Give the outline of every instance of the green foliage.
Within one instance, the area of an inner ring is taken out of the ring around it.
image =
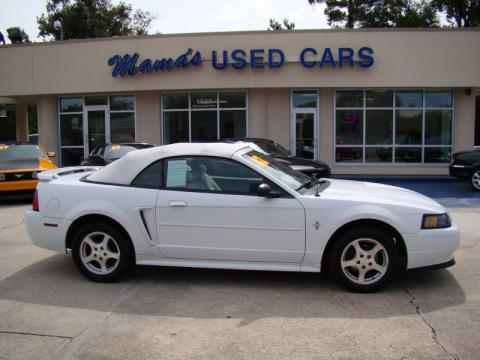
[[[295,23],[291,22],[290,22],[288,18],[284,18],[283,20],[283,24],[274,19],[270,19],[270,22],[268,30],[293,30],[295,27]]]
[[[325,3],[326,7],[324,12],[327,17],[328,24],[334,27],[339,27],[343,25],[347,28],[362,27],[372,27],[377,28],[382,27],[435,27],[439,25],[436,9],[430,1],[424,0],[308,0],[309,4]]]
[[[148,33],[147,29],[154,18],[152,14],[146,11],[139,10],[133,11],[132,6],[121,2],[117,5],[113,5],[111,0],[48,0],[46,7],[48,14],[42,14],[37,20],[40,30],[39,35],[45,38],[51,38],[60,39],[60,30],[55,29],[53,24],[56,20],[60,20],[63,25],[64,40],[73,39],[137,35],[143,35]]]
[[[445,12],[447,19],[451,24],[457,27],[473,27],[480,26],[480,0],[433,0],[433,4],[435,7],[437,9]]]

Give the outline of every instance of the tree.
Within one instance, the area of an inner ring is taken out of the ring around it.
[[[328,24],[333,27],[339,27],[338,23],[345,23],[345,28],[353,28],[358,20],[359,22],[360,10],[360,5],[365,1],[359,0],[307,0],[312,6],[316,3],[320,4],[325,3],[326,7],[324,12],[327,17]]]
[[[283,24],[274,19],[270,19],[270,24],[268,30],[293,30],[295,27],[295,23],[289,21],[288,18],[284,18],[283,20]]]
[[[48,0],[46,7],[47,14],[42,14],[37,20],[40,30],[39,35],[45,38],[55,37],[56,41],[60,39],[60,30],[55,28],[53,24],[57,20],[61,21],[65,40],[71,39],[105,37],[118,36],[141,35],[148,34],[147,30],[151,23],[154,17],[150,12],[141,10],[133,11],[132,6],[121,2],[117,5],[113,5],[110,0]]]
[[[433,2],[435,7],[439,10],[445,12],[448,21],[452,24],[454,24],[458,27],[469,27],[480,26],[480,0],[434,0]]]
[[[438,26],[438,21],[436,9],[429,0],[308,0],[309,4],[321,3],[325,3],[326,7],[324,12],[327,17],[328,24],[334,27],[340,26],[344,24],[346,28],[361,27],[433,27]]]
[[[384,27],[435,27],[439,26],[439,21],[437,16],[437,12],[431,2],[423,0],[366,0],[360,7],[360,18],[359,23],[360,27]]]

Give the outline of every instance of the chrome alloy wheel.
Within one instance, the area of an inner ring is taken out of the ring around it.
[[[379,241],[369,238],[360,238],[352,241],[344,248],[341,257],[341,268],[345,276],[353,282],[362,285],[366,285],[374,283],[380,280],[387,272],[389,264],[389,259],[387,251],[383,245]]]
[[[480,170],[476,170],[472,175],[471,177],[471,181],[472,185],[475,189],[480,190]]]
[[[104,232],[92,232],[84,237],[81,242],[80,249],[80,259],[87,269],[92,272],[99,275],[105,275],[109,274],[115,270],[120,262],[120,249],[116,240]]]

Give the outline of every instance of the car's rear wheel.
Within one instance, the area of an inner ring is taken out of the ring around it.
[[[86,277],[91,280],[99,282],[111,282],[119,279],[127,272],[133,263],[133,255],[125,235],[109,224],[95,223],[86,225],[79,230],[74,236],[72,244],[72,255],[74,263],[80,272]]]
[[[470,182],[471,186],[474,191],[480,191],[480,168],[477,168],[473,170],[470,176]]]
[[[329,255],[329,270],[336,280],[345,287],[350,290],[358,292],[370,292],[378,290],[387,284],[389,280],[395,276],[399,268],[399,258],[397,249],[391,237],[383,231],[378,229],[358,228],[344,233],[334,244]]]

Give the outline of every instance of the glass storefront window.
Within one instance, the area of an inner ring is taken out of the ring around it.
[[[135,121],[133,112],[111,113],[110,116],[111,140],[112,143],[117,142],[135,142]]]
[[[135,108],[135,100],[134,96],[117,95],[115,96],[110,96],[110,110],[113,111],[123,111],[134,110]]]
[[[222,110],[220,113],[220,139],[239,137],[246,137],[246,110]]]
[[[338,108],[343,107],[341,108],[348,107],[363,107],[363,90],[340,90],[336,92],[336,107]]]
[[[194,142],[210,141],[218,139],[217,134],[217,111],[192,111],[191,116],[191,129],[192,127],[191,140]]]
[[[396,136],[395,143],[398,145],[421,145],[422,141],[422,110],[396,110]]]
[[[83,114],[60,114],[60,123],[61,145],[64,146],[83,146]]]
[[[83,152],[83,148],[62,148],[61,151],[62,166],[75,166],[79,165],[84,156]]]
[[[200,92],[198,93],[192,93],[191,96],[191,108],[194,109],[217,108],[218,106],[217,93],[215,92]]]
[[[393,110],[366,110],[366,144],[369,145],[388,144],[392,145],[393,139],[392,133],[393,119]]]
[[[393,91],[389,90],[369,90],[367,91],[366,92],[366,107],[392,107],[393,105]]]
[[[231,91],[233,92],[220,92],[219,95],[219,102],[220,108],[245,108],[246,106],[246,100],[245,93],[243,92],[235,92]]]
[[[387,162],[392,162],[392,158],[393,148],[391,147],[368,147],[370,148],[366,148],[366,162],[372,162],[376,163]]]
[[[425,144],[432,145],[450,145],[452,142],[452,110],[426,110],[425,117]]]
[[[85,106],[108,105],[108,97],[106,96],[87,96],[89,97],[85,97]]]
[[[336,137],[336,162],[359,163],[446,163],[450,161],[452,151],[453,107],[453,91],[443,90],[439,91],[425,90],[337,90],[335,95],[336,117],[335,121]],[[355,156],[351,156],[356,151],[361,151]],[[351,148],[347,145],[357,145]]]
[[[296,91],[293,91],[292,97],[293,103],[293,107],[296,108],[316,108],[317,106],[317,93],[310,90],[300,90]]]
[[[336,110],[336,143],[344,145],[354,145],[363,143],[363,111],[353,110]]]
[[[83,111],[83,98],[61,98],[60,101],[60,112],[79,112]]]
[[[453,99],[452,92],[450,91],[426,91],[425,94],[426,105],[425,106],[430,108],[441,108],[452,107]]]
[[[396,107],[420,108],[423,106],[423,92],[421,91],[414,91],[398,90],[400,91],[396,91],[395,95],[396,103]]]
[[[179,142],[189,142],[189,126],[188,122],[189,112],[185,111],[177,112],[165,112],[163,117],[164,125],[164,132],[163,143],[167,144]]]
[[[167,94],[163,96],[163,103],[164,109],[188,109],[188,94]]]
[[[196,142],[218,140],[218,139],[247,136],[247,101],[246,92],[242,91],[222,91],[218,92],[210,91],[199,91],[191,93],[171,93],[163,95],[163,143],[168,144],[176,142],[194,141]],[[182,108],[186,110],[179,110]]]

